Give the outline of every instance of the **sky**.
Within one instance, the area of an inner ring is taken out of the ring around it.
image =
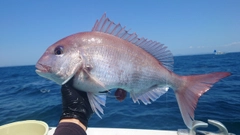
[[[124,0],[120,1],[110,0],[25,0],[0,0],[0,66],[35,65],[37,61],[49,46],[62,38],[75,33],[91,30],[96,20],[106,13],[109,18],[116,23],[120,23],[132,32],[136,32],[140,37],[144,37],[150,40],[159,41],[167,46],[174,56],[181,55],[186,55],[212,53],[214,50],[226,52],[240,52],[240,0],[203,0],[199,1],[187,0],[154,0],[150,1],[144,0]]]

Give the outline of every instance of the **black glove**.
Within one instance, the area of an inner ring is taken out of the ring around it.
[[[72,118],[78,119],[81,123],[87,127],[89,118],[90,118],[93,113],[93,112],[89,103],[88,97],[86,92],[80,91],[74,88],[73,87],[72,80],[63,85],[61,89],[62,97],[63,112],[61,118],[61,119]]]

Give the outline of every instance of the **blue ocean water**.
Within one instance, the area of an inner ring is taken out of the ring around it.
[[[39,76],[35,72],[35,66],[4,67],[0,67],[0,125],[1,125],[16,121],[33,119],[46,121],[50,126],[57,126],[61,112],[61,101],[60,86],[51,81],[45,79]],[[207,119],[220,120],[228,129],[231,133],[240,134],[240,65],[240,53],[229,53],[224,55],[215,55],[211,54],[205,55],[178,56],[174,58],[174,72],[180,75],[205,74],[206,73],[221,71],[227,71],[233,74],[229,77],[225,78],[213,86],[210,90],[200,97],[195,113],[195,119],[207,122]],[[89,121],[89,127],[105,127],[126,128],[149,129],[153,129],[174,130],[186,128],[181,117],[175,96],[172,90],[169,90],[168,92],[153,103],[149,105],[139,104],[134,104],[132,100],[128,97],[122,102],[117,101],[113,96],[114,92],[111,93],[107,99],[107,103],[104,109],[105,114],[101,120],[95,113]],[[207,130],[216,130],[216,128],[210,126]]]

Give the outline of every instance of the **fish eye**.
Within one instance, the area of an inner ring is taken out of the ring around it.
[[[64,50],[63,46],[57,46],[54,51],[55,56],[56,55],[60,55],[63,54],[63,50]]]

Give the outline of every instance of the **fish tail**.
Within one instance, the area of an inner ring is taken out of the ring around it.
[[[217,82],[221,79],[230,75],[230,73],[228,72],[217,72],[213,73],[200,75],[184,76],[180,76],[180,78],[179,78],[181,83],[178,83],[174,90],[178,103],[181,113],[184,122],[188,128],[191,128],[194,120],[194,111],[196,107],[199,97],[204,93],[210,89],[213,85],[213,84]]]

